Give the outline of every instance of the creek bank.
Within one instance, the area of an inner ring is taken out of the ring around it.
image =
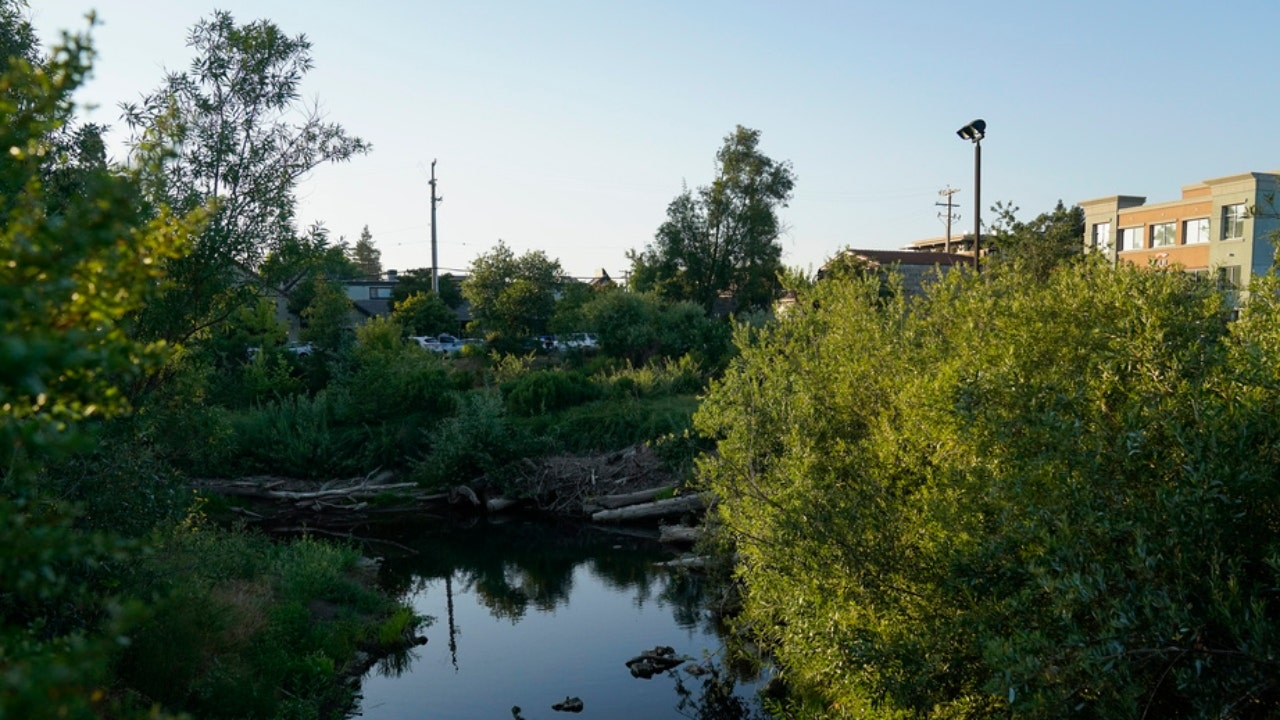
[[[696,523],[710,503],[705,494],[679,494],[677,479],[647,445],[637,445],[618,451],[587,456],[556,456],[522,461],[515,469],[516,477],[504,484],[521,490],[519,496],[500,495],[494,482],[485,477],[444,489],[426,489],[387,470],[360,477],[320,481],[274,476],[199,479],[194,482],[198,490],[233,499],[226,510],[242,521],[274,533],[311,532],[349,537],[358,529],[381,523],[421,518],[447,519],[467,515],[489,515],[518,511],[531,511],[552,516],[604,523],[671,521],[680,529],[666,534],[664,542],[692,543],[697,534],[686,526]]]

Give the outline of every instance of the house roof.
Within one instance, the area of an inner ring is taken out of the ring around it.
[[[846,251],[858,257],[883,265],[897,264],[906,265],[920,265],[929,266],[944,265],[971,264],[973,259],[969,256],[953,253],[906,250],[870,250],[853,249]]]

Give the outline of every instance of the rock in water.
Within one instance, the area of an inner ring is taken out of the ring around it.
[[[580,698],[567,696],[564,701],[552,705],[552,709],[556,711],[577,713],[583,711],[584,703]]]

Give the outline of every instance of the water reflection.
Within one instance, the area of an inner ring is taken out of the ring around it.
[[[750,708],[756,679],[751,669],[729,672],[717,666],[724,647],[715,618],[704,609],[705,586],[700,577],[655,568],[655,563],[670,557],[653,539],[612,534],[581,526],[515,522],[503,525],[486,524],[440,532],[398,532],[393,538],[418,554],[387,558],[382,575],[391,589],[409,596],[418,612],[434,617],[426,646],[416,649],[402,673],[375,673],[365,679],[361,712],[367,718],[394,720],[425,717],[504,718],[514,704],[522,707],[528,720],[557,716],[550,705],[571,695],[585,702],[584,716],[619,718],[728,717],[723,708]],[[624,662],[654,645],[669,645],[694,661],[651,680],[633,679]],[[713,667],[714,672],[695,679],[686,672],[695,665]]]

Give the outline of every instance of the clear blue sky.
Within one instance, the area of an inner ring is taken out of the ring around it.
[[[1013,201],[1027,218],[1054,205],[1114,194],[1146,195],[1150,202],[1177,199],[1182,185],[1237,172],[1280,169],[1280,96],[1276,74],[1280,1],[1258,0],[1140,2],[1133,0],[950,2],[794,2],[739,0],[560,1],[294,0],[31,0],[31,17],[41,37],[51,42],[62,28],[82,29],[88,9],[99,13],[97,70],[80,100],[99,105],[87,118],[120,126],[117,106],[157,87],[165,71],[187,68],[186,29],[216,9],[228,9],[240,23],[267,17],[288,33],[309,36],[316,66],[303,88],[334,120],[373,143],[374,153],[347,164],[321,167],[301,189],[300,222],[317,221],[353,241],[367,223],[388,269],[430,266],[428,166],[438,158],[440,266],[461,269],[501,238],[518,252],[542,249],[573,275],[588,276],[601,266],[617,278],[627,267],[625,252],[649,244],[673,196],[712,179],[715,151],[737,123],[761,130],[764,153],[793,163],[798,180],[793,201],[785,210],[784,263],[813,268],[843,246],[889,249],[942,234],[938,190],[959,187],[960,228],[972,228],[973,151],[954,131],[976,117],[989,123],[983,147],[983,215],[996,200]]]

